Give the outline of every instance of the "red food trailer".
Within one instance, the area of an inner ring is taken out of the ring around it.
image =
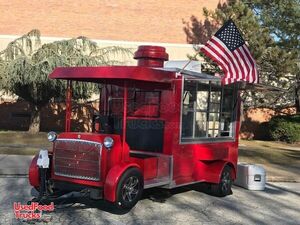
[[[58,134],[50,132],[47,139],[53,143],[53,149],[46,151],[46,157],[49,162],[45,166],[37,161],[42,160],[45,154],[40,154],[34,157],[30,166],[29,177],[30,184],[37,189],[43,188],[49,192],[56,190],[88,190],[91,198],[98,199],[102,198],[115,204],[120,208],[132,208],[142,196],[143,189],[158,187],[170,189],[185,185],[201,182],[208,183],[212,193],[218,196],[225,196],[231,193],[231,185],[236,176],[238,149],[239,120],[240,106],[238,84],[222,85],[220,78],[185,68],[179,68],[167,62],[168,55],[163,47],[151,46],[140,46],[134,56],[138,61],[138,66],[113,66],[56,68],[50,75],[50,79],[62,79],[67,80],[66,108],[66,122],[65,132]],[[72,84],[75,81],[99,83],[100,98],[99,111],[93,116],[93,133],[71,132],[71,106]],[[47,171],[42,175],[41,168]]]

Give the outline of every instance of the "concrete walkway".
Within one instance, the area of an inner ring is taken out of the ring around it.
[[[10,155],[0,154],[0,175],[28,175],[28,172],[31,161],[34,156],[22,155]]]

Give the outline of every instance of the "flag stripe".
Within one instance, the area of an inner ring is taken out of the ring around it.
[[[244,47],[245,52],[250,60],[253,67],[254,68],[256,67],[256,65],[255,61],[251,55],[251,54],[248,48],[245,48],[243,45],[243,49]],[[252,72],[253,82],[255,82],[257,77],[257,69],[256,71],[255,68]]]
[[[247,58],[250,63],[251,67],[251,70],[249,74],[250,78],[249,80],[252,82],[253,82],[255,77],[254,78],[254,73],[253,69],[252,69],[254,65],[251,59],[251,56],[250,58],[246,48],[243,47],[244,52]]]
[[[234,66],[236,73],[237,74],[239,75],[235,77],[236,79],[241,76],[240,75],[242,70],[242,69],[238,63],[236,59],[233,55],[232,53],[226,46],[223,42],[216,37],[212,37],[212,41],[218,42],[217,43],[222,46],[219,46],[219,47],[227,56],[230,60]]]
[[[207,43],[201,50],[206,55],[216,62],[220,66],[224,73],[222,80],[223,83],[228,84],[239,81],[245,81],[253,83],[258,83],[258,74],[255,61],[247,47],[245,42],[240,32],[232,20],[228,20]]]
[[[223,60],[219,58],[219,56],[214,53],[210,48],[207,47],[209,46],[203,46],[205,47],[201,48],[201,51],[205,53],[205,54],[216,62],[218,62],[220,66],[224,72],[225,73],[227,74],[229,71],[229,69],[225,62],[223,62]]]
[[[236,68],[234,67],[232,62],[228,56],[229,55],[225,53],[227,52],[221,51],[223,50],[218,47],[221,46],[217,43],[212,39],[211,40],[207,45],[214,53],[220,55],[223,59],[228,65],[229,67],[229,71],[235,79],[236,75]]]
[[[238,54],[236,51],[233,51],[232,53],[234,57],[235,57],[237,62],[240,69],[240,74],[239,72],[238,80],[243,80],[245,72],[245,67],[244,69],[243,63]]]
[[[234,52],[233,50],[233,53],[237,59],[240,64],[242,68],[243,72],[240,77],[240,80],[244,80],[245,78],[245,76],[248,72],[246,65],[237,48]]]
[[[244,56],[244,55],[241,50],[242,47],[238,48],[235,50],[239,55],[241,57],[241,61],[244,65],[246,72],[243,76],[243,80],[246,80],[247,78],[247,74],[251,73],[250,72],[250,68]]]
[[[248,71],[247,77],[250,83],[254,82],[253,81],[252,76],[251,76],[253,68],[244,50],[243,45],[240,49],[241,52],[244,60],[248,66],[249,70]]]
[[[217,51],[216,51],[213,43],[211,42],[206,46],[218,59],[219,60],[220,60],[224,67],[228,69],[227,70],[228,72],[233,74],[234,73],[235,73],[232,67],[227,58],[226,58],[221,54]]]

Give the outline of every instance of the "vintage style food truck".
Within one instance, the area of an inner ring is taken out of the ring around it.
[[[50,74],[49,78],[67,80],[65,132],[58,135],[54,132],[48,133],[48,140],[53,142],[53,148],[48,150],[41,150],[40,154],[33,158],[29,171],[29,181],[32,186],[49,194],[54,190],[66,190],[70,191],[87,190],[93,199],[104,199],[115,204],[119,208],[131,209],[142,196],[143,189],[155,187],[160,187],[169,189],[199,182],[204,182],[208,184],[212,193],[218,196],[225,196],[231,193],[231,184],[236,177],[240,109],[239,90],[237,84],[221,85],[221,78],[205,74],[188,66],[184,68],[177,63],[168,62],[168,55],[163,47],[153,46],[140,46],[133,57],[138,60],[138,66],[113,66],[57,68]],[[77,81],[84,82],[91,82],[99,84],[100,98],[100,106],[93,118],[93,133],[71,132],[71,108],[72,83]]]

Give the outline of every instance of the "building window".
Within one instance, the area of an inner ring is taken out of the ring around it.
[[[220,82],[209,81],[205,81],[197,79],[184,79],[184,87],[182,99],[182,118],[181,137],[183,142],[186,141],[186,142],[211,138],[216,138],[233,137],[233,127],[235,116],[236,91],[234,85],[226,86],[221,86]]]

